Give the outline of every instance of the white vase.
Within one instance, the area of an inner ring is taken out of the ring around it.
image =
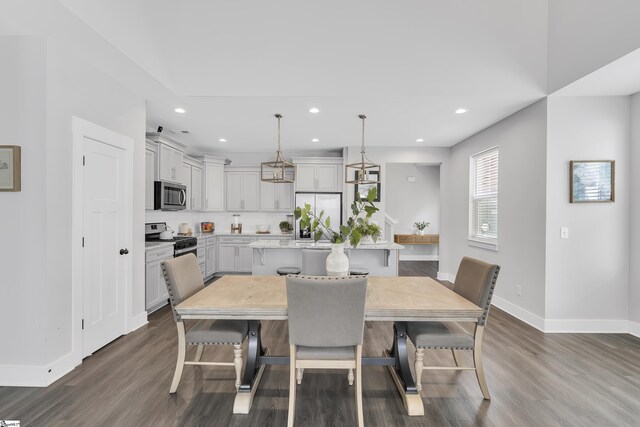
[[[348,276],[349,272],[349,259],[344,252],[344,244],[332,244],[331,249],[331,253],[327,256],[326,263],[326,270],[328,276]]]
[[[423,230],[418,230],[417,233],[419,235],[424,235],[425,233],[425,231]]]

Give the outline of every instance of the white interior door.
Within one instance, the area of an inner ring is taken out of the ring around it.
[[[83,292],[83,358],[125,333],[126,321],[126,307],[125,292],[131,279],[131,264],[128,245],[132,237],[127,235],[127,212],[128,208],[127,196],[132,180],[127,167],[127,149],[117,145],[121,141],[111,141],[98,135],[96,140],[85,135],[83,141],[85,164],[83,168],[83,205],[83,234],[84,238],[82,286]]]

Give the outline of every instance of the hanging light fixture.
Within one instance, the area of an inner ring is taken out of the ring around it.
[[[283,116],[280,114],[275,114],[277,121],[277,148],[275,161],[261,162],[261,180],[266,182],[279,183],[295,183],[295,176],[296,168],[294,164],[285,160],[280,149],[280,121]]]
[[[364,136],[365,121],[366,117],[364,114],[358,116],[362,121],[362,126],[361,157],[360,162],[353,163],[345,165],[345,182],[348,184],[375,184],[379,183],[380,171],[380,165],[375,164],[368,159],[365,153]],[[353,175],[354,179],[350,179]]]

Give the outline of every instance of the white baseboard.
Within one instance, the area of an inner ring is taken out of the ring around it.
[[[545,327],[544,331],[547,333],[628,333],[629,329],[629,322],[626,320],[612,319],[545,319]]]
[[[43,366],[31,365],[0,365],[0,386],[33,387],[43,387],[47,385],[46,371]]]
[[[128,329],[127,333],[130,333],[147,324],[148,322],[147,317],[147,313],[148,312],[144,311],[137,315],[132,317],[128,319]]]
[[[640,338],[640,323],[629,321],[628,324],[628,333],[632,335]]]
[[[496,296],[492,297],[492,305],[493,305],[522,321],[539,330],[545,333],[545,319],[521,307],[510,302],[503,298]]]
[[[83,362],[80,360],[76,360],[75,355],[71,352],[61,357],[44,368],[46,377],[46,382],[45,386],[47,386],[58,380],[81,364]]]
[[[437,279],[439,280],[453,282],[451,283],[455,282],[455,275],[439,271],[437,274]]]
[[[399,257],[400,262],[401,261],[439,261],[439,256],[437,255],[420,255],[404,254],[403,256],[402,252]]]

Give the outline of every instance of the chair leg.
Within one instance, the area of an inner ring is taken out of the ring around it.
[[[290,375],[289,398],[289,404],[287,426],[289,427],[293,427],[295,419],[295,410],[296,388],[296,358],[295,360],[296,350],[295,345],[290,345]]]
[[[175,372],[170,389],[170,393],[175,393],[179,384],[182,374],[185,360],[186,350],[186,344],[184,323],[181,321],[177,322],[178,338],[178,353]]]
[[[241,379],[242,357],[242,344],[234,344],[234,364],[236,376],[235,386],[237,391],[241,384]]]
[[[200,344],[197,347],[196,353],[194,361],[199,362],[201,359],[203,353],[204,347],[204,345]]]
[[[489,400],[491,399],[488,387],[485,378],[482,360],[482,343],[484,326],[477,325],[476,327],[474,341],[474,347],[473,351],[474,365],[478,382],[483,395],[484,399]]]
[[[420,348],[416,348],[415,358],[415,362],[414,367],[416,379],[416,388],[419,393],[422,389],[421,378],[423,367],[423,361],[424,349]]]
[[[354,374],[353,369],[349,369],[348,374],[348,382],[351,387],[354,383]]]
[[[297,384],[300,385],[302,381],[303,377],[304,369],[300,368],[297,368],[296,371],[296,376]]]
[[[356,351],[356,367],[355,371],[356,379],[356,385],[355,389],[356,393],[357,417],[357,423],[358,427],[364,427],[363,412],[362,389],[362,346],[358,344]]]
[[[458,353],[455,349],[451,349],[454,360],[456,367],[460,367],[460,359]]]

